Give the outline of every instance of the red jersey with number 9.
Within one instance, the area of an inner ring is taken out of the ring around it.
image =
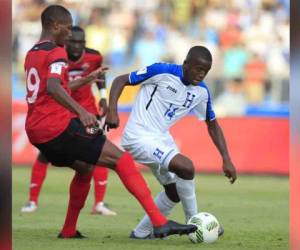
[[[31,143],[38,144],[47,142],[53,139],[63,132],[69,124],[71,117],[71,112],[53,99],[47,92],[47,79],[51,77],[60,79],[62,87],[69,93],[70,93],[68,86],[68,68],[67,55],[65,49],[56,45],[49,41],[43,41],[33,46],[33,48],[26,54],[25,64],[27,92],[26,100],[28,105],[28,109],[25,126],[26,132]]]

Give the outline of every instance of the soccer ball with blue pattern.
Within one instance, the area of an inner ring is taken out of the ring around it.
[[[218,233],[220,225],[218,221],[215,216],[209,213],[205,212],[201,212],[191,217],[187,223],[188,224],[192,224],[197,226],[199,228],[194,232],[189,234],[188,236],[190,240],[194,243],[203,243],[201,242],[207,243],[211,243],[215,242],[218,238]]]

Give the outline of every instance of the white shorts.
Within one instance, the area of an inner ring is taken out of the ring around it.
[[[174,141],[170,134],[166,134],[162,136],[153,135],[142,136],[138,138],[130,139],[126,136],[122,138],[121,145],[125,150],[132,154],[133,158],[138,162],[149,167],[155,176],[162,185],[170,184],[175,182],[175,174],[168,171],[169,164],[173,157],[179,153],[177,146]]]

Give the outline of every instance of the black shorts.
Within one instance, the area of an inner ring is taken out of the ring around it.
[[[65,131],[55,138],[45,143],[35,145],[52,165],[59,166],[71,166],[77,160],[85,162],[96,166],[97,161],[99,158],[104,144],[106,140],[106,136],[100,131],[95,134],[87,134],[86,129],[78,118],[73,118],[68,126]]]

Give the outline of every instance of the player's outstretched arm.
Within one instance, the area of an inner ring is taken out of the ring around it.
[[[117,106],[118,100],[124,88],[128,83],[129,85],[129,74],[125,74],[119,76],[115,78],[112,84],[109,97],[109,106],[104,126],[105,129],[116,128],[119,126],[119,119],[117,110]]]
[[[69,82],[68,85],[71,90],[72,91],[76,91],[76,90],[84,85],[99,81],[104,81],[99,77],[102,75],[108,70],[108,67],[99,67],[88,75],[84,77],[79,78]]]
[[[88,112],[69,95],[66,91],[61,85],[60,80],[59,78],[52,78],[54,77],[47,79],[47,90],[48,94],[60,104],[68,109],[72,112],[78,115],[80,119],[84,126],[93,126],[98,123],[96,117]]]
[[[221,128],[218,123],[216,119],[211,121],[206,121],[208,129],[209,134],[214,143],[215,144],[223,159],[223,170],[226,177],[228,177],[231,183],[234,183],[237,177],[235,168],[232,162],[227,148],[225,139]]]
[[[100,99],[98,103],[99,108],[100,112],[99,114],[101,118],[106,116],[108,109],[107,95],[106,82],[106,78],[105,73],[101,75],[96,82],[96,84],[98,88],[100,96]]]

